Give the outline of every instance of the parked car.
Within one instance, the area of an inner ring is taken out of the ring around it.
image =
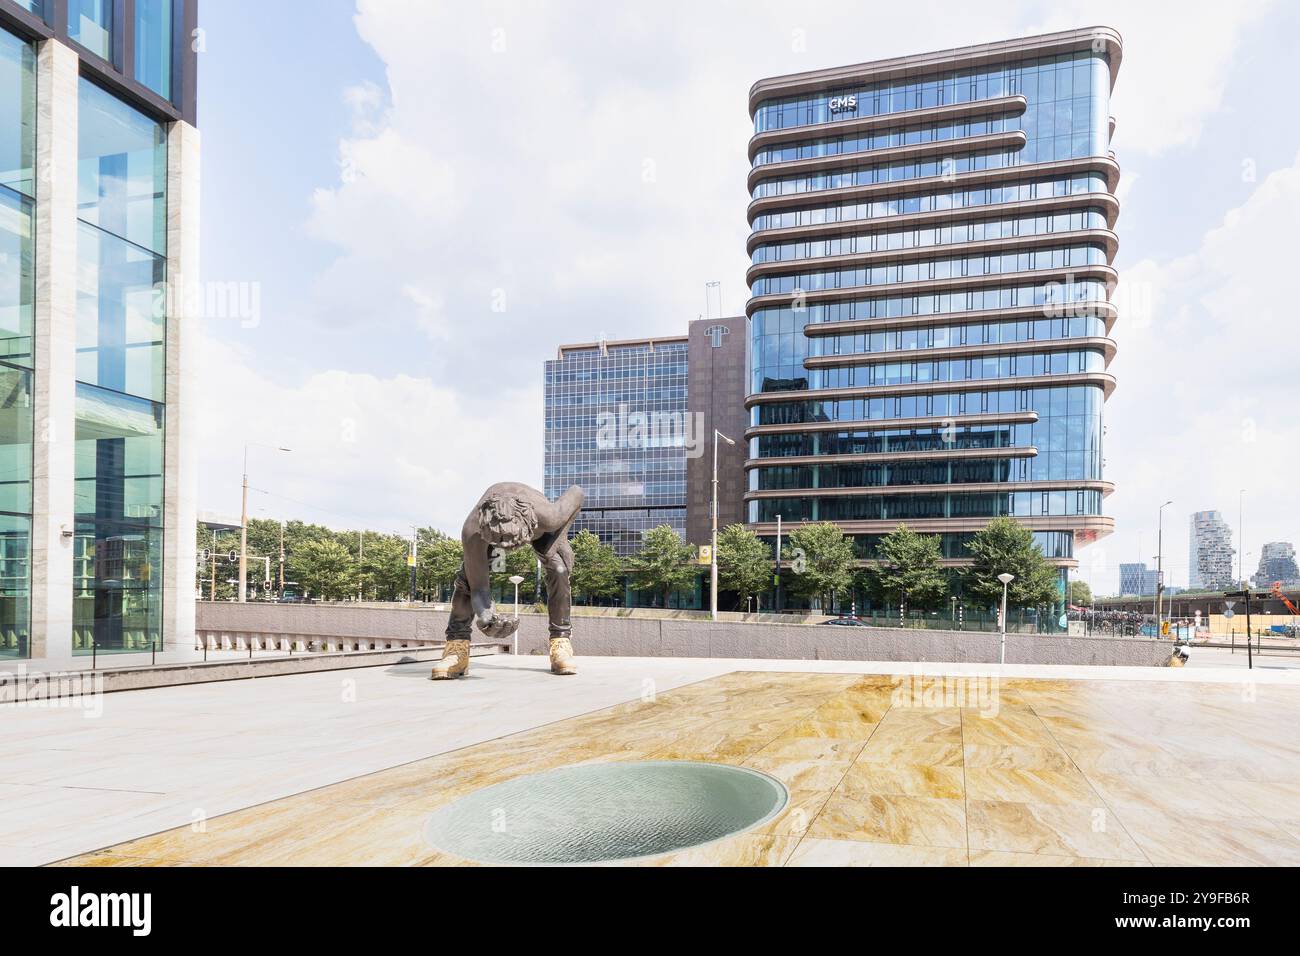
[[[819,623],[823,625],[834,625],[845,626],[866,627],[870,626],[867,622],[857,617],[851,616],[842,616],[837,618],[833,618]]]

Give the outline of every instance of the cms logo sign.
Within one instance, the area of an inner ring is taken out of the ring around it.
[[[829,101],[829,109],[831,113],[837,113],[847,111],[856,110],[857,106],[857,94],[848,94],[831,97]]]

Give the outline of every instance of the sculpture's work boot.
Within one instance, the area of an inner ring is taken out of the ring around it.
[[[551,637],[549,644],[551,669],[553,674],[562,675],[573,675],[577,673],[576,664],[570,639],[566,637]]]
[[[470,640],[448,639],[445,644],[443,658],[435,663],[432,669],[431,679],[436,680],[455,678],[467,674],[469,665],[469,652]]]

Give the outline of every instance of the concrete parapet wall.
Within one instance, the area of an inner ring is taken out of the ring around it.
[[[704,621],[583,616],[574,620],[573,644],[578,655],[621,656],[996,663],[999,659],[999,634],[989,632]],[[199,605],[197,630],[210,633],[425,642],[441,642],[449,612],[423,606],[238,604],[217,602]],[[1005,662],[1017,664],[1160,666],[1168,660],[1174,646],[1167,640],[1008,633]],[[524,613],[517,639],[520,654],[545,653],[548,636],[545,616]]]

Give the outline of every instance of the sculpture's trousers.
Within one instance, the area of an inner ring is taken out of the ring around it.
[[[551,637],[569,637],[571,633],[571,596],[570,573],[574,560],[571,545],[566,541],[558,545],[549,557],[542,559],[546,584],[549,621],[549,633]],[[455,580],[451,611],[445,637],[449,640],[466,640],[471,638],[474,613],[470,590],[463,565]]]

